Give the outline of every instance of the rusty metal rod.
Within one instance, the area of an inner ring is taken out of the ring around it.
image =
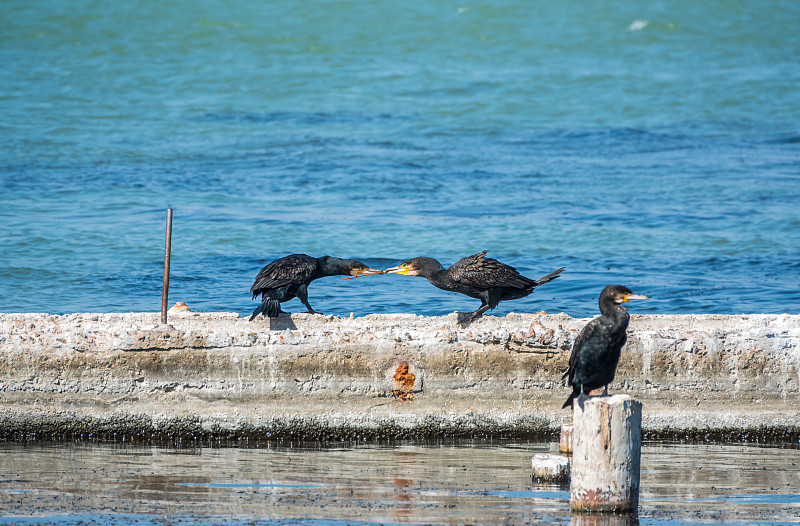
[[[166,234],[164,260],[164,269],[162,295],[161,316],[161,324],[167,324],[167,311],[169,288],[170,259],[171,253],[172,221],[173,213],[173,209],[167,209],[166,226]]]

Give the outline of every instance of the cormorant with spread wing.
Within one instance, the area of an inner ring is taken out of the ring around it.
[[[258,274],[250,290],[255,300],[256,295],[262,294],[262,302],[253,312],[250,322],[260,313],[270,317],[276,317],[282,312],[280,304],[296,297],[305,305],[309,313],[316,313],[308,301],[307,287],[312,281],[326,276],[343,275],[354,276],[372,274],[381,274],[380,270],[372,269],[363,263],[352,259],[342,259],[330,256],[316,258],[303,254],[294,254],[276,260],[266,265]]]
[[[604,386],[607,394],[607,386],[613,381],[623,346],[627,339],[627,329],[630,317],[628,311],[622,304],[633,299],[650,299],[644,295],[635,294],[626,287],[619,285],[608,285],[603,289],[599,299],[600,316],[590,321],[581,331],[573,345],[567,372],[563,375],[574,390],[561,408],[571,407],[574,399]]]
[[[394,273],[404,275],[425,277],[432,284],[441,289],[460,293],[481,300],[481,305],[476,311],[469,313],[458,313],[458,323],[462,326],[480,317],[488,310],[493,309],[502,301],[518,299],[530,295],[536,287],[558,278],[565,268],[557,270],[537,280],[533,280],[521,275],[517,270],[494,259],[484,257],[488,250],[476,254],[465,257],[446,269],[435,259],[427,257],[418,257],[410,259],[397,266],[383,271],[385,273]]]

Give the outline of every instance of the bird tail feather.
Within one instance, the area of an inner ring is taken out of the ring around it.
[[[560,276],[560,274],[564,272],[566,268],[563,267],[549,274],[534,281],[534,288],[554,280]]]
[[[280,302],[274,299],[269,298],[265,298],[260,304],[253,312],[249,320],[250,322],[257,316],[262,313],[266,316],[272,318],[277,318],[280,312]]]

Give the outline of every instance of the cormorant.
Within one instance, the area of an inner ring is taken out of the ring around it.
[[[403,275],[425,277],[432,284],[441,289],[460,293],[481,300],[481,305],[476,311],[469,313],[458,313],[458,325],[466,324],[482,316],[485,311],[495,308],[499,302],[517,299],[527,296],[533,292],[534,288],[557,278],[566,268],[561,268],[537,280],[532,280],[519,274],[517,270],[494,259],[484,257],[488,250],[463,258],[446,269],[435,259],[427,257],[417,257],[407,260],[398,266],[382,271],[386,273],[395,273]]]
[[[574,390],[562,407],[570,407],[575,398],[604,386],[607,394],[607,386],[613,381],[621,352],[627,338],[627,328],[630,317],[627,311],[621,304],[633,299],[650,299],[644,295],[635,294],[626,287],[619,285],[607,285],[599,296],[600,316],[590,321],[581,331],[572,348],[568,369],[564,376]]]
[[[276,317],[282,312],[280,304],[296,297],[305,305],[309,313],[316,313],[310,305],[308,299],[307,287],[313,281],[322,277],[338,275],[348,275],[352,276],[372,274],[381,274],[380,270],[372,269],[363,263],[352,259],[342,259],[330,256],[316,258],[303,254],[294,254],[276,260],[266,265],[258,274],[250,290],[254,299],[259,294],[263,295],[261,303],[254,311],[250,318],[250,322],[259,314],[263,314],[269,317]]]

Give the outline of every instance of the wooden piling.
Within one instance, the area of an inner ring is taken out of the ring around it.
[[[572,454],[573,450],[573,425],[569,424],[564,424],[561,428],[559,446],[559,452],[568,454]]]
[[[571,526],[639,526],[638,514],[634,513],[623,513],[619,514],[613,513],[604,513],[574,512],[571,517]]]
[[[574,402],[573,430],[573,453],[571,471],[571,509],[584,511],[636,511],[638,507],[640,472],[642,404],[627,395],[615,395],[584,398]]]
[[[533,455],[532,460],[532,480],[536,483],[569,483],[569,461],[567,457],[559,455],[543,453]]]

